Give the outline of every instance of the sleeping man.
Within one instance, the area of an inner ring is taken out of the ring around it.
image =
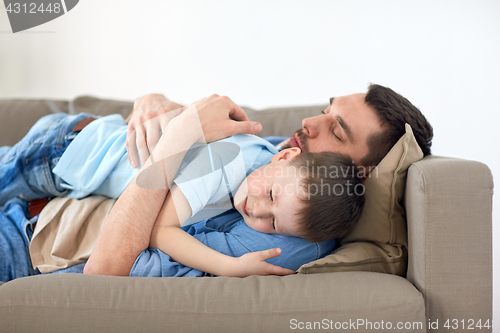
[[[177,152],[185,151],[199,139],[199,134],[184,132],[171,134],[165,133],[160,139],[177,145],[166,144],[153,151],[151,160],[144,163],[143,170],[155,170],[155,161],[160,161],[166,156],[177,156],[180,160],[171,159],[167,166],[162,165],[166,185],[162,188],[144,188],[132,182],[118,200],[105,222],[91,257],[85,268],[85,273],[120,275],[165,276],[201,275],[198,271],[179,264],[172,273],[161,269],[166,267],[165,263],[174,261],[160,251],[148,248],[155,232],[155,223],[159,217],[170,186],[182,160]],[[304,151],[335,151],[350,154],[355,162],[361,165],[376,165],[404,132],[404,122],[410,123],[423,150],[428,154],[432,130],[418,110],[406,100],[389,89],[378,86],[371,86],[368,94],[358,94],[336,98],[322,115],[304,120],[303,127],[290,142],[293,147],[300,147]],[[277,241],[276,237],[282,235],[262,234],[258,241],[253,240],[253,230],[244,223],[238,229],[233,222],[236,217],[231,212],[212,218],[196,230],[195,225],[189,227],[191,234],[198,234],[207,241],[206,245],[223,244],[224,249],[215,250],[229,255],[252,252],[272,248],[281,248],[283,254],[277,258],[274,250],[251,253],[247,256],[256,268],[244,274],[286,274],[290,272],[265,263],[266,259],[283,259],[274,264],[287,267],[287,254],[297,255],[308,251],[292,252],[298,246],[291,241],[300,239],[296,237],[284,237]],[[254,133],[259,131],[255,129],[255,123],[248,122],[243,111],[226,97],[213,96],[196,103],[197,116],[205,141],[210,142],[239,132]],[[138,99],[128,128],[139,123],[140,118],[147,119],[140,111],[142,101]],[[142,162],[147,156],[141,147],[140,134],[136,138]],[[183,128],[188,128],[187,113],[175,118],[180,122],[185,122]],[[143,131],[149,142],[154,141],[153,133],[148,129]],[[319,244],[313,244],[312,252],[318,253]],[[133,163],[134,156],[129,152],[129,157]],[[166,110],[156,109],[158,115]],[[210,271],[210,265],[202,271]],[[62,188],[55,190],[64,191],[69,190]],[[128,143],[130,137],[133,132],[129,131]],[[232,225],[224,229],[223,225]],[[160,104],[165,106],[165,100]],[[229,118],[240,120],[236,122]],[[385,134],[391,134],[388,139]]]

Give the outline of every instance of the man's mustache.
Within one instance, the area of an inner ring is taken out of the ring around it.
[[[294,136],[295,134],[297,138],[298,137],[300,145],[302,152],[307,152],[309,151],[307,141],[307,136],[304,132],[302,128],[295,131]]]

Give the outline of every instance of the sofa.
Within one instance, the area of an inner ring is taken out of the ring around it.
[[[487,332],[492,332],[492,208],[493,181],[489,167],[479,162],[431,155],[409,161],[403,172],[396,170],[391,192],[397,179],[403,182],[399,196],[391,196],[391,215],[399,207],[400,227],[389,226],[392,237],[385,239],[375,236],[370,222],[360,226],[330,257],[301,267],[297,274],[283,277],[273,276],[181,278],[143,278],[53,274],[31,276],[0,284],[0,332],[275,332],[316,329],[337,330],[432,332],[465,331],[472,327]],[[105,114],[120,113],[125,116],[132,110],[132,103],[83,96],[70,101],[21,99],[0,99],[0,146],[15,144],[41,116],[56,112]],[[317,115],[325,106],[302,107],[283,107],[264,110],[245,109],[250,118],[263,124],[262,136],[287,136],[301,126],[301,119]]]

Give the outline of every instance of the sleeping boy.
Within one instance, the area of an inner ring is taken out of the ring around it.
[[[245,276],[252,273],[247,269],[245,260],[234,261],[232,257],[245,258],[244,250],[225,253],[215,246],[214,240],[202,242],[200,238],[211,239],[210,232],[229,232],[243,223],[255,231],[268,234],[299,237],[317,243],[321,257],[333,250],[333,239],[339,238],[349,231],[358,219],[362,208],[364,190],[359,190],[361,184],[350,158],[332,153],[300,154],[299,147],[279,152],[265,140],[249,135],[237,135],[214,143],[190,149],[183,161],[155,225],[149,244],[170,256],[166,259],[160,255],[162,267],[173,261],[213,275]],[[117,198],[138,172],[130,167],[125,146],[126,124],[121,116],[113,115],[92,120],[91,115],[83,114],[75,116],[56,114],[43,117],[16,146],[0,148],[2,163],[0,170],[0,199],[2,203],[14,196],[20,196],[26,200],[56,196],[79,198],[98,193],[112,198]],[[232,221],[227,226],[218,224],[216,229],[211,218],[222,213]],[[137,275],[144,275],[144,256],[139,256],[134,266]],[[284,267],[295,269],[305,262],[297,261]],[[77,125],[83,122],[89,123],[82,129]],[[241,215],[229,211],[233,206]],[[193,223],[205,220],[201,227]]]

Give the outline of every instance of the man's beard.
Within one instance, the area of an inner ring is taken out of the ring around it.
[[[299,140],[299,144],[302,151],[303,152],[308,152],[308,148],[306,135],[304,134],[302,129],[298,129],[294,134],[294,138],[296,133]],[[290,138],[280,143],[276,146],[278,150],[289,149],[287,148],[292,148],[291,144],[290,143]]]

